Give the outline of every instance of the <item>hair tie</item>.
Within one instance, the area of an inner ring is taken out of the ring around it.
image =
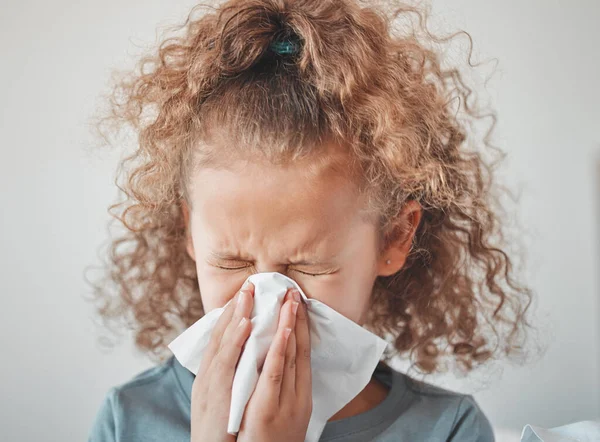
[[[281,55],[288,54],[296,54],[299,50],[299,46],[298,42],[290,39],[283,40],[276,40],[270,43],[270,49],[276,53]]]

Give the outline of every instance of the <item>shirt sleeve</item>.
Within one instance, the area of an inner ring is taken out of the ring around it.
[[[450,434],[447,440],[449,442],[495,442],[494,432],[490,422],[475,400],[472,395],[465,395],[459,403],[457,413],[452,426]]]
[[[109,390],[104,399],[96,416],[88,437],[88,442],[116,442],[116,431],[115,408],[116,390],[114,387]]]

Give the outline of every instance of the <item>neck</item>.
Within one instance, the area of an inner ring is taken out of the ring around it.
[[[387,395],[389,390],[387,386],[372,376],[371,380],[363,390],[345,406],[329,419],[329,421],[333,421],[354,416],[372,409],[383,401]]]

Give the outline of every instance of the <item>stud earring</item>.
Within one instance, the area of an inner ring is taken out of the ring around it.
[[[387,265],[391,264],[391,260],[389,258],[387,261],[386,259],[386,264],[389,264]]]

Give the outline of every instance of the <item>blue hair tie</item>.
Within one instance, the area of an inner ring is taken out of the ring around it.
[[[281,55],[288,54],[293,54],[297,53],[299,49],[299,45],[296,41],[288,40],[277,40],[270,43],[270,49],[277,53]]]

